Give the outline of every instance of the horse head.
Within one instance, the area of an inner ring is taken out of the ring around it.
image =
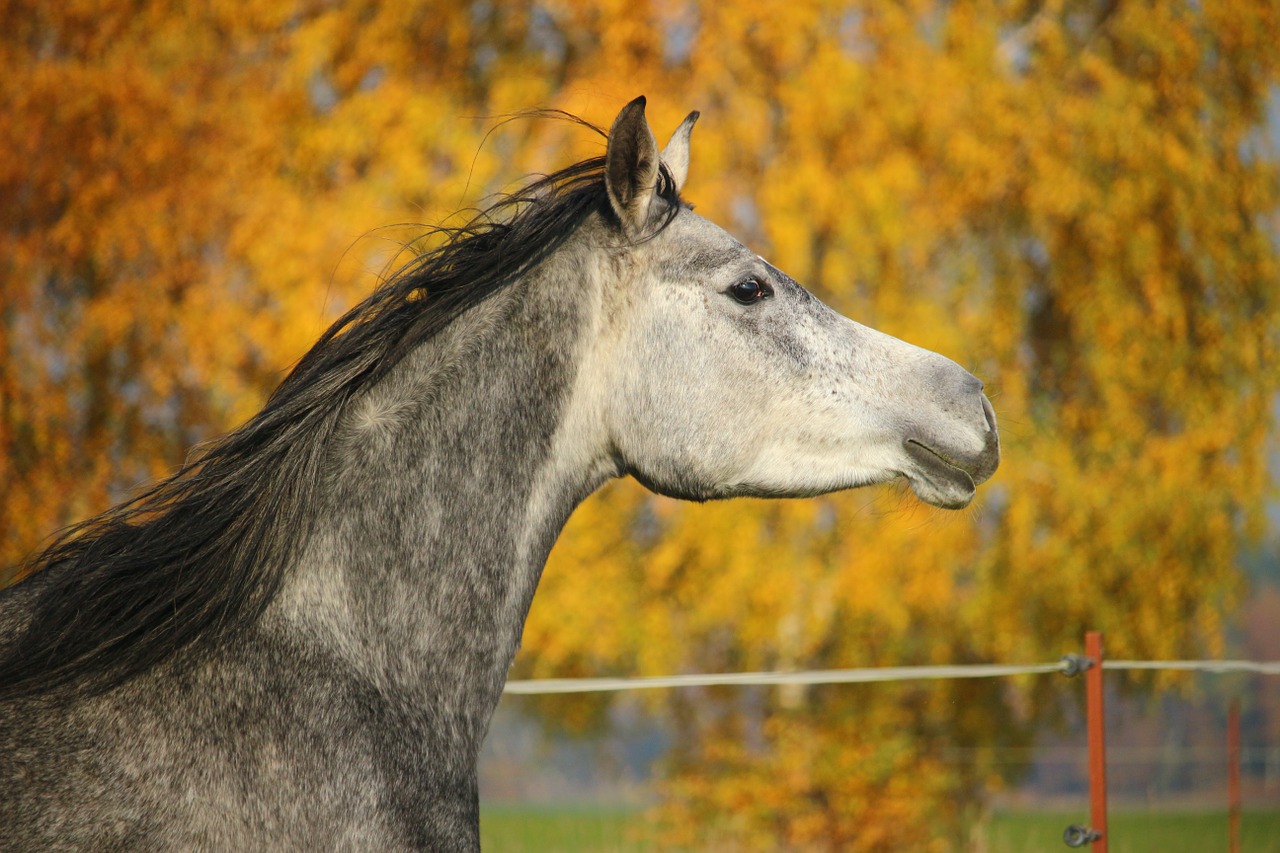
[[[689,141],[697,112],[686,118],[661,154],[644,115],[643,97],[624,107],[612,127],[607,144],[605,176],[620,263],[610,265],[614,278],[604,286],[605,326],[594,361],[608,441],[621,467],[657,493],[698,500],[735,496],[807,496],[905,478],[919,498],[937,507],[962,508],[999,465],[999,443],[994,412],[979,380],[949,359],[844,318],[735,238],[678,200],[689,164]]]

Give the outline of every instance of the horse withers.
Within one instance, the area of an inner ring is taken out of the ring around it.
[[[9,850],[472,850],[479,847],[476,760],[548,553],[573,509],[609,478],[630,475],[657,493],[695,500],[756,496],[808,496],[904,478],[922,501],[963,508],[999,464],[996,418],[978,380],[951,361],[845,319],[681,200],[695,112],[660,153],[639,99],[625,106],[609,131],[605,154],[540,179],[457,230],[341,318],[306,355],[256,416],[137,497],[69,530],[28,566],[28,578],[0,595],[0,847]]]

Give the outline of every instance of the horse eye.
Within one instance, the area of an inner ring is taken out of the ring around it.
[[[753,278],[737,282],[730,287],[728,293],[739,303],[745,305],[752,304],[770,295],[771,291],[764,284]]]

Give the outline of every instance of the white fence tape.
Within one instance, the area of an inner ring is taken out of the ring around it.
[[[1236,660],[1151,661],[1129,660],[1107,660],[1103,662],[1103,670],[1184,670],[1199,671],[1218,674],[1246,672],[1270,675],[1280,675],[1280,661],[1261,662]]]
[[[756,686],[840,684],[936,679],[983,678],[1072,671],[1073,665],[1065,660],[1048,664],[1010,665],[986,664],[890,667],[800,671],[677,675],[649,677],[509,680],[505,688],[505,693],[520,695],[602,692],[666,688],[722,686],[729,685]],[[1186,670],[1220,673],[1242,672],[1280,676],[1280,662],[1262,662],[1230,660],[1157,661],[1103,660],[1103,670]]]

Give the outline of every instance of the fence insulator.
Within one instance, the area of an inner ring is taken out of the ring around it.
[[[1092,843],[1100,839],[1102,835],[1091,828],[1072,824],[1063,831],[1063,841],[1068,847],[1079,848]]]
[[[1093,659],[1083,655],[1071,653],[1063,656],[1061,659],[1061,673],[1066,676],[1073,677],[1087,671],[1093,667],[1095,663]]]

